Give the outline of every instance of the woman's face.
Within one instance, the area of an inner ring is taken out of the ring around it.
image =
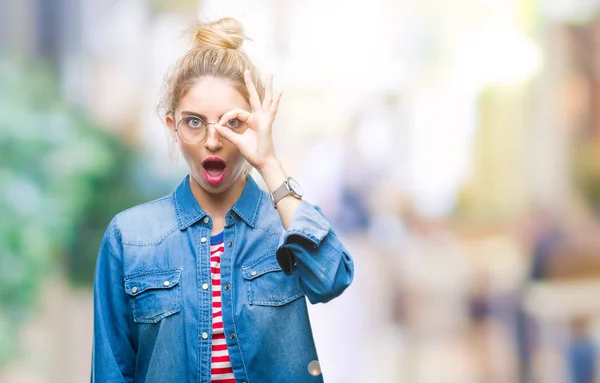
[[[179,101],[178,107],[175,111],[175,121],[171,116],[167,116],[167,125],[178,141],[179,147],[189,167],[192,178],[203,190],[210,194],[220,194],[227,190],[238,181],[244,183],[240,177],[244,172],[247,163],[236,146],[221,137],[212,124],[218,122],[225,113],[236,108],[250,110],[250,106],[236,89],[233,82],[227,79],[211,77],[200,77],[184,96]],[[179,134],[188,141],[198,141],[190,140],[183,131],[191,135],[200,135],[206,124],[206,135],[199,143],[195,144],[187,142],[176,136],[175,128],[179,121]],[[232,120],[225,125],[241,133],[245,126],[243,122]]]

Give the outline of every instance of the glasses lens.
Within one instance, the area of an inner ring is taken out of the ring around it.
[[[232,131],[238,134],[240,134],[244,133],[247,128],[247,123],[237,118],[232,118],[234,119],[229,120],[224,123],[224,126],[228,128]]]
[[[206,134],[206,126],[204,122],[197,117],[189,116],[190,117],[185,117],[180,120],[177,126],[177,133],[180,139],[185,142],[191,144],[196,144],[201,142],[204,138]]]

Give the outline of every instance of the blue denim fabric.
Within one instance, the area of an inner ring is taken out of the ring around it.
[[[91,381],[104,383],[133,382],[159,383],[210,382],[212,307],[210,264],[210,242],[212,219],[201,208],[191,193],[188,176],[173,194],[117,214],[107,228],[98,256],[94,287],[94,334]],[[240,198],[226,216],[226,225],[223,233],[225,250],[221,258],[222,309],[227,345],[236,381],[251,383],[285,382],[296,383],[323,382],[323,376],[309,374],[308,364],[318,359],[308,316],[306,298],[312,303],[326,302],[340,295],[353,280],[353,260],[317,208],[303,201],[286,232],[267,194],[250,177]]]

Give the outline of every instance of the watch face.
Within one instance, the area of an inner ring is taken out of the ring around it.
[[[302,197],[303,196],[303,192],[298,182],[292,178],[290,176],[288,179],[288,183],[290,190],[290,192],[294,195],[298,197]]]

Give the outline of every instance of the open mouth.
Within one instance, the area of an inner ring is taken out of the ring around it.
[[[203,160],[202,164],[204,175],[208,182],[212,184],[216,184],[220,183],[223,179],[225,174],[226,164],[222,159],[215,157],[210,157]]]

